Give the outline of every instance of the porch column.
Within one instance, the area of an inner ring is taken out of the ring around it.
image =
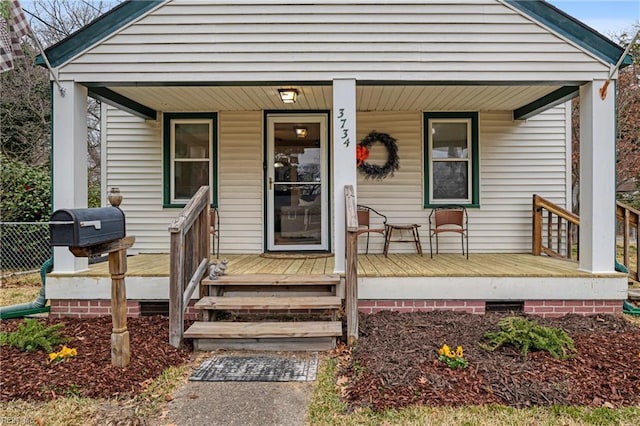
[[[333,83],[333,166],[333,197],[334,245],[335,273],[345,273],[345,208],[344,185],[352,185],[357,196],[356,144],[356,91],[355,79],[335,79]]]
[[[604,84],[604,80],[596,80],[580,87],[580,254],[579,269],[592,273],[613,272],[615,268],[615,172],[616,153],[615,132],[615,88],[611,87],[605,101],[600,98],[599,89]]]
[[[88,195],[87,154],[87,88],[71,81],[61,81],[61,86],[66,90],[63,97],[57,87],[53,87],[53,137],[52,150],[53,174],[53,205],[54,211],[63,208],[86,208]],[[71,273],[88,269],[88,258],[77,258],[65,247],[54,247],[54,272]]]

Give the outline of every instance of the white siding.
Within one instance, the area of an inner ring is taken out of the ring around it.
[[[480,209],[469,209],[470,252],[527,252],[531,250],[531,202],[534,192],[562,206],[566,203],[567,175],[570,171],[565,148],[565,107],[564,104],[525,122],[512,121],[510,112],[479,113],[480,185]],[[422,225],[420,232],[423,248],[428,256],[429,247],[428,216],[431,210],[423,208],[423,154],[422,113],[362,113],[358,115],[359,140],[372,130],[389,134],[397,139],[401,169],[393,176],[380,181],[367,180],[360,174],[358,184],[358,202],[373,207],[388,216],[390,223],[417,223]],[[460,251],[460,241],[457,236],[445,234],[440,239],[440,251]],[[377,234],[371,234],[370,252],[382,251],[383,238]],[[391,244],[391,252],[414,252],[410,244]],[[364,246],[364,237],[360,237],[360,248]]]
[[[567,175],[570,171],[565,146],[565,104],[524,122],[512,121],[510,112],[481,112],[479,116],[480,138],[480,209],[470,209],[470,252],[528,252],[531,247],[531,197],[535,192],[560,205],[566,205]],[[109,107],[104,164],[106,168],[106,188],[119,186],[124,196],[122,207],[126,214],[128,235],[136,235],[135,250],[142,252],[167,252],[169,239],[168,226],[181,209],[162,208],[162,144],[161,127]],[[261,112],[221,112],[219,117],[219,197],[221,228],[221,252],[226,253],[260,253],[263,248],[263,137]],[[401,167],[394,176],[378,181],[358,176],[358,202],[372,206],[389,217],[390,223],[420,223],[423,248],[428,256],[428,209],[423,209],[423,141],[421,112],[359,112],[357,118],[357,139],[361,140],[372,130],[388,134],[397,139]],[[441,239],[441,251],[460,251],[459,239],[445,235]],[[386,152],[381,144],[372,146],[370,161],[385,161]],[[382,236],[371,233],[371,252],[382,252]],[[391,252],[411,252],[411,245],[394,244]]]
[[[108,123],[105,137],[106,143],[102,165],[106,170],[104,188],[119,187],[124,197],[122,207],[126,215],[127,234],[137,237],[133,250],[141,252],[167,252],[169,245],[168,226],[182,209],[176,208],[163,208],[163,154],[161,126],[157,123],[144,121],[127,113],[109,107],[107,111]],[[262,114],[250,113],[219,113],[219,191],[221,251],[227,253],[256,253],[262,251]]]
[[[594,78],[594,72],[606,76],[608,67],[580,49],[497,0],[443,1],[437,3],[420,1],[388,2],[349,2],[306,0],[291,2],[266,2],[181,1],[175,0],[161,6],[61,67],[60,79],[95,82],[144,82],[329,81],[334,78],[355,78],[359,80],[474,81],[586,81]]]

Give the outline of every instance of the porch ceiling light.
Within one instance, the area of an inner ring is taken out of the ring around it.
[[[304,127],[294,127],[296,135],[299,138],[306,138],[308,133],[308,129]]]
[[[278,89],[278,92],[283,103],[287,104],[291,104],[296,102],[298,91],[297,89]]]

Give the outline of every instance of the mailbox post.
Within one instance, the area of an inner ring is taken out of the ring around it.
[[[122,196],[117,188],[112,188],[108,198],[113,207],[102,209],[90,209],[66,210],[55,212],[52,218],[51,230],[52,234],[52,244],[57,245],[67,245],[72,253],[77,257],[91,257],[108,253],[109,270],[111,277],[111,306],[112,316],[111,357],[112,365],[119,367],[127,367],[130,362],[130,340],[127,325],[127,314],[125,276],[127,270],[126,251],[135,243],[135,236],[125,237],[124,224],[124,216],[118,208],[122,200]],[[104,228],[100,218],[103,216],[112,219],[107,221],[110,225],[102,232],[96,232]],[[69,216],[70,221],[60,221],[56,223],[56,216],[59,212],[61,217]],[[109,209],[117,208],[118,213]],[[121,213],[122,223],[118,221]],[[94,228],[87,230],[83,228]]]

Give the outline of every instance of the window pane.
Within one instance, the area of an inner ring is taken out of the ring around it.
[[[209,124],[205,123],[177,123],[175,126],[175,158],[209,158],[210,135]]]
[[[432,124],[432,133],[433,143],[432,158],[468,158],[468,135],[467,128],[468,124],[464,122],[436,122]]]
[[[432,163],[433,165],[433,199],[453,199],[464,200],[468,199],[468,171],[467,167],[468,163],[465,161],[436,161]]]
[[[175,199],[190,199],[200,187],[204,185],[209,185],[209,162],[203,161],[194,162],[194,161],[175,162]]]

